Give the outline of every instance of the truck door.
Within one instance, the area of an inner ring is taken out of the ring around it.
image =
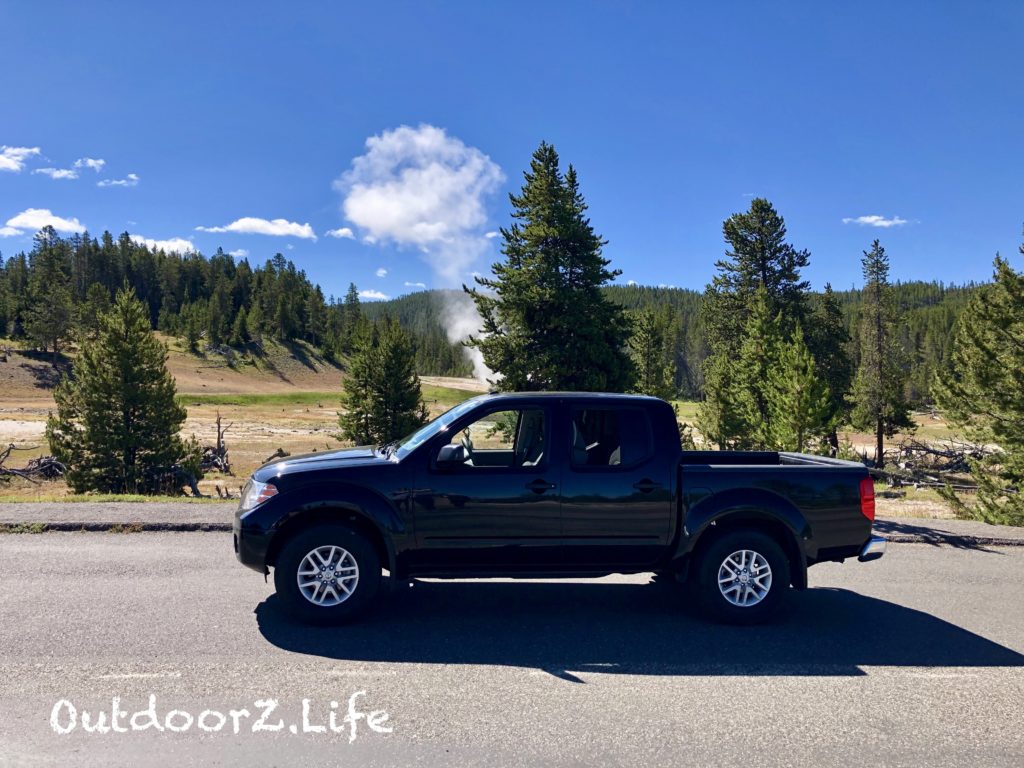
[[[414,507],[418,552],[411,554],[414,567],[432,570],[475,568],[482,571],[557,565],[560,552],[560,494],[558,468],[551,457],[552,402],[511,403],[507,401],[486,412],[475,411],[429,445],[426,460],[418,479]],[[453,455],[453,446],[457,464],[439,462],[439,457]]]
[[[672,526],[672,476],[678,456],[659,456],[655,451],[649,412],[641,406],[571,403],[568,409],[570,453],[562,478],[563,560],[567,566],[636,568],[655,563],[664,553]]]

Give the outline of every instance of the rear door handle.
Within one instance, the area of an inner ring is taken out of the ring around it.
[[[662,484],[651,481],[652,480],[644,479],[633,484],[633,488],[643,493],[649,493],[662,487]]]
[[[533,491],[538,494],[541,494],[548,490],[554,489],[556,487],[554,483],[550,483],[543,479],[538,479],[526,484],[526,488]]]

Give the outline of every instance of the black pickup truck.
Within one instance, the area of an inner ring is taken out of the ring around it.
[[[264,465],[249,480],[234,521],[234,548],[240,562],[266,575],[272,566],[278,596],[295,618],[319,624],[348,620],[369,607],[378,592],[386,568],[392,585],[417,577],[571,577],[653,572],[688,583],[715,618],[736,623],[753,623],[771,616],[790,587],[805,588],[809,564],[855,557],[864,562],[882,556],[886,541],[873,535],[874,489],[865,467],[855,463],[796,453],[681,450],[675,414],[668,402],[644,396],[577,393],[520,393],[478,396],[461,403],[405,439],[390,444],[317,453]]]

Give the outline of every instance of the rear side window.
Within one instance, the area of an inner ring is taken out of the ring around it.
[[[634,465],[644,461],[652,455],[651,429],[647,412],[638,408],[573,408],[572,425],[572,446],[571,465],[577,467],[609,467]]]

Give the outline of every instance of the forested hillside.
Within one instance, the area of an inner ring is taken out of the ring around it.
[[[153,327],[186,340],[196,351],[217,345],[247,346],[257,351],[263,338],[309,341],[331,358],[344,359],[359,315],[374,319],[390,314],[414,336],[419,374],[469,376],[472,369],[458,345],[449,342],[442,319],[446,300],[459,291],[421,291],[384,302],[361,303],[353,285],[345,297],[327,296],[305,273],[279,253],[259,266],[219,251],[209,257],[194,253],[181,255],[152,250],[124,234],[116,238],[107,232],[97,239],[86,235],[61,238],[52,230],[41,231],[31,251],[10,256],[0,264],[0,335],[46,350],[60,351],[79,334],[91,332],[97,313],[108,306],[115,291],[127,282],[148,307]],[[908,356],[907,397],[914,404],[929,402],[933,376],[948,360],[954,324],[977,286],[947,286],[933,282],[917,281],[892,285],[901,316],[900,337]],[[701,291],[618,284],[604,289],[608,297],[630,311],[655,310],[669,319],[665,356],[674,358],[678,396],[698,400],[703,388],[701,365],[709,351],[700,319]],[[861,290],[835,291],[851,336],[855,337],[861,302]],[[856,343],[849,350],[856,363]]]
[[[147,307],[153,328],[183,338],[195,353],[226,345],[259,353],[265,338],[284,341],[305,340],[319,348],[328,359],[342,360],[351,350],[352,338],[363,311],[355,285],[350,286],[345,298],[328,296],[280,252],[260,266],[219,251],[209,257],[196,253],[166,253],[133,241],[127,232],[116,238],[106,231],[98,240],[86,234],[63,238],[50,228],[38,232],[32,250],[11,256],[0,262],[0,337],[8,337],[57,355],[71,342],[95,331],[97,315],[108,308],[116,291],[127,283]],[[409,316],[409,327],[424,329],[413,333],[421,371],[441,375],[466,375],[468,369],[462,354],[426,316]]]

